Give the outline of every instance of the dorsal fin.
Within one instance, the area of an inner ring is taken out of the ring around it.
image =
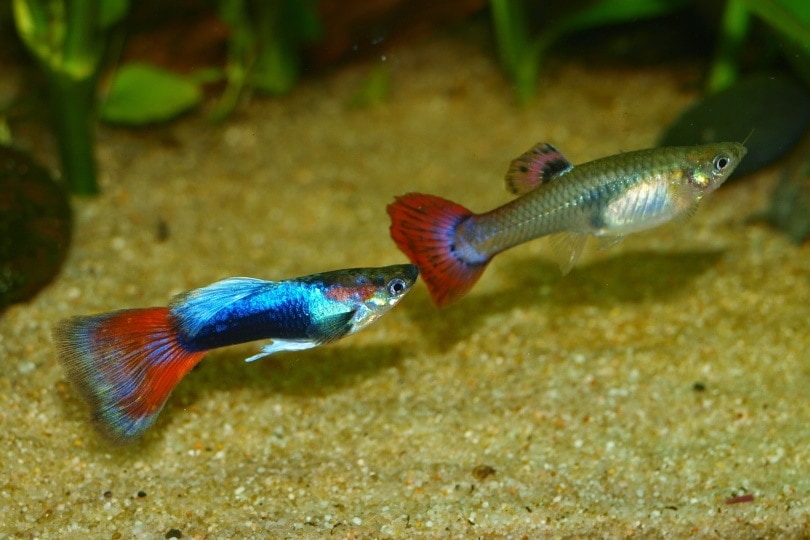
[[[573,166],[555,147],[547,143],[539,143],[511,162],[505,178],[507,189],[515,195],[521,195],[530,192],[540,185],[549,181],[569,171]]]

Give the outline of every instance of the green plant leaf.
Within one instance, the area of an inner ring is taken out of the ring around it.
[[[168,120],[198,105],[202,98],[201,89],[193,80],[149,64],[131,63],[120,68],[114,77],[108,93],[100,108],[100,115],[103,120],[114,123],[140,125]]]
[[[562,34],[594,27],[654,17],[668,13],[687,5],[692,0],[600,0],[589,3],[559,22]]]
[[[806,0],[742,0],[749,10],[759,16],[783,35],[795,41],[803,47],[810,47],[810,3]]]
[[[531,37],[526,17],[528,1],[524,0],[490,0],[492,15],[502,65],[507,74],[514,80],[516,93],[520,102],[526,102],[533,96],[541,60],[550,46],[564,35],[596,27],[661,16],[686,6],[691,0],[600,0],[569,2],[560,13],[546,21],[542,28]]]
[[[792,66],[797,75],[810,85],[810,2],[806,0],[737,0],[742,2],[750,11],[762,19],[778,33],[785,58]]]
[[[99,7],[98,22],[101,28],[106,29],[116,24],[122,20],[129,10],[129,0],[100,0]]]
[[[60,3],[45,3],[32,0],[14,0],[13,11],[17,32],[30,51],[44,64],[49,67],[57,66],[61,60],[61,50],[66,30],[66,26],[64,5]]]

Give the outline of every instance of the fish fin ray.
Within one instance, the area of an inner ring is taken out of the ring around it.
[[[546,143],[538,143],[529,150],[511,162],[505,177],[507,190],[514,195],[523,195],[571,170],[574,166],[553,146]]]
[[[561,271],[563,275],[568,274],[580,257],[585,245],[588,235],[581,233],[566,232],[552,235],[550,238],[551,244],[555,259],[558,263]]]
[[[349,324],[354,317],[357,310],[353,310],[323,317],[312,323],[307,329],[307,334],[316,344],[325,344],[336,340],[348,334],[351,330],[351,325]]]
[[[472,212],[457,204],[442,198],[418,193],[411,193],[396,197],[395,202],[388,205],[387,210],[391,220],[390,233],[396,244],[418,268],[435,304],[442,307],[457,300],[467,293],[477,281],[485,269],[490,259],[484,258],[479,262],[469,262],[462,259],[454,250],[456,229],[462,221],[472,216]]]
[[[619,244],[624,240],[625,236],[623,235],[611,235],[607,236],[599,236],[598,239],[599,250],[605,250],[615,246]]]
[[[671,221],[676,225],[682,225],[689,221],[696,212],[700,204],[700,201],[695,201],[687,206],[680,212],[674,216]]]
[[[93,419],[101,432],[115,442],[124,442],[138,437],[153,424],[175,386],[202,358],[208,351],[189,351],[180,343],[167,308],[144,308],[118,311],[96,315],[70,318],[56,324],[53,335],[58,359],[63,366],[71,383],[91,409]]]

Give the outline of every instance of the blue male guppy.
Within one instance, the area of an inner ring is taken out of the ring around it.
[[[410,291],[418,276],[417,266],[405,264],[378,268],[354,268],[316,274],[278,282],[242,277],[229,278],[177,295],[167,307],[128,309],[88,316],[73,317],[57,323],[53,334],[57,355],[74,387],[91,408],[93,417],[100,430],[113,441],[122,442],[136,438],[153,424],[175,386],[211,349],[265,339],[273,341],[246,361],[253,361],[276,352],[306,349],[333,342],[368,326],[394,306]]]

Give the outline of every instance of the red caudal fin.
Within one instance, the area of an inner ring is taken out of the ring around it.
[[[92,316],[75,317],[62,321],[55,327],[53,335],[58,357],[65,369],[69,380],[92,409],[92,415],[100,430],[114,442],[125,442],[141,435],[156,419],[172,390],[188,371],[202,359],[207,351],[190,351],[183,347],[172,325],[167,308],[148,308],[116,311]]]
[[[467,293],[480,277],[487,265],[488,259],[472,262],[463,259],[456,250],[455,228],[464,220],[472,216],[472,212],[453,202],[434,196],[416,193],[410,193],[396,198],[395,202],[386,207],[391,220],[390,232],[393,239],[399,247],[419,269],[433,299],[437,306],[442,307],[457,300]]]

